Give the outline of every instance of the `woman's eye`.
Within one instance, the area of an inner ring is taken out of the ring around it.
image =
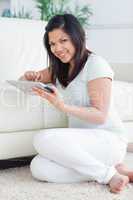
[[[63,39],[62,42],[66,42],[67,40],[68,39]]]

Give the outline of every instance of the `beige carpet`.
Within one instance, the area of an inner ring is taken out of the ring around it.
[[[29,167],[23,167],[19,168],[15,168],[3,170],[0,171],[0,200],[69,200],[122,200],[133,200],[133,184],[129,184],[124,191],[120,194],[114,194],[110,193],[107,186],[103,185],[99,185],[98,183],[94,182],[87,183],[87,182],[79,184],[60,184],[41,182],[37,181],[33,179],[30,172]],[[125,162],[131,167],[133,164],[133,153],[128,153],[126,157]]]

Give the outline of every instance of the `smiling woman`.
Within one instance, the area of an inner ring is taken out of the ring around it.
[[[92,52],[87,49],[86,50],[85,41],[85,33],[77,19],[73,18],[72,15],[67,15],[67,14],[63,16],[59,15],[57,15],[53,17],[46,28],[46,31],[44,35],[44,43],[50,58],[51,66],[52,72],[53,70],[52,76],[52,80],[54,84],[55,82],[57,77],[60,83],[65,87],[76,77],[83,67],[85,62],[86,62],[88,55]],[[51,23],[53,19],[54,23]],[[51,43],[52,41],[52,45],[51,47]],[[58,67],[61,66],[62,64],[62,67]],[[55,77],[53,75],[54,73]]]
[[[34,158],[31,163],[31,171],[33,176],[40,180],[52,182],[63,183],[77,182],[94,180],[102,184],[109,184],[111,192],[117,193],[123,190],[129,181],[133,181],[133,172],[125,168],[122,163],[126,153],[127,143],[125,136],[125,131],[119,118],[114,108],[111,96],[112,83],[114,74],[111,68],[105,59],[97,55],[86,48],[85,33],[82,27],[76,17],[70,14],[52,16],[45,29],[44,38],[44,44],[49,57],[49,66],[47,69],[37,72],[26,72],[21,78],[26,80],[39,81],[46,83],[49,82],[53,84],[53,93],[48,93],[42,89],[34,88],[35,93],[48,101],[57,109],[67,114],[69,123],[69,128],[63,129],[50,129],[35,136],[34,141],[34,146],[39,155]],[[62,99],[60,93],[64,95]]]

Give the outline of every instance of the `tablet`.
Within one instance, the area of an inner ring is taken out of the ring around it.
[[[52,88],[46,84],[45,84],[41,82],[29,81],[19,80],[15,81],[17,80],[7,80],[7,82],[11,85],[16,87],[17,88],[18,88],[25,93],[35,94],[34,93],[32,90],[33,87],[37,87],[41,89],[43,89],[48,92],[52,93],[54,92]]]

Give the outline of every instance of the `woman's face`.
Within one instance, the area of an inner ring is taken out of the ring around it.
[[[62,29],[54,29],[54,30],[48,33],[49,40],[49,44],[51,49],[51,51],[57,58],[61,60],[61,62],[66,63],[70,63],[71,67],[73,64],[73,60],[75,53],[75,48],[73,44],[69,35],[65,33]]]

